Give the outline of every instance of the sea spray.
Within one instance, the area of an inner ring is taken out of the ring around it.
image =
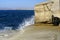
[[[7,26],[3,28],[5,29],[1,30],[0,31],[0,39],[3,38],[7,38],[17,33],[16,32],[18,33],[19,31],[21,35],[22,33],[23,35],[23,33],[25,30],[25,28],[30,27],[28,26],[34,24],[34,15],[28,18],[25,18],[23,22],[20,24],[19,23],[18,29],[14,30],[12,30],[12,27],[9,27]]]
[[[34,10],[0,10],[0,40],[8,40],[8,38],[14,38],[12,37],[17,36],[18,33],[21,34],[25,31],[24,29],[29,25],[34,24]],[[18,34],[18,36],[19,36],[19,35]]]
[[[34,23],[34,16],[29,17],[31,18],[24,19],[24,21],[20,24],[18,29],[17,30],[18,32],[17,33],[13,35],[14,36],[8,39],[11,40],[15,40],[15,38],[17,38],[22,35],[24,34],[22,33],[24,33],[26,28],[30,26],[29,25],[35,24]]]
[[[28,26],[34,24],[34,16],[29,17],[31,18],[24,19],[24,21],[19,25],[19,29],[17,30],[20,30],[22,34],[25,30],[24,29]]]

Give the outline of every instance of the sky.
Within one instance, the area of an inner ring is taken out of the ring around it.
[[[25,8],[29,9],[29,8],[33,9],[35,5],[35,4],[47,1],[45,0],[0,0],[0,9],[8,9],[6,8],[14,9],[18,9]]]

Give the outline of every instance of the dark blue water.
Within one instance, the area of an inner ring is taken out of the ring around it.
[[[5,29],[3,28],[7,26],[8,27],[12,27],[13,30],[18,29],[19,24],[21,24],[22,23],[24,19],[31,17],[33,14],[34,16],[34,10],[0,10],[0,29]]]

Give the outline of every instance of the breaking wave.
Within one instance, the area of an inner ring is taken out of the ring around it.
[[[4,30],[0,30],[0,39],[3,37],[10,37],[10,36],[15,34],[15,33],[20,31],[20,32],[22,35],[25,30],[24,29],[30,25],[34,24],[34,16],[32,16],[29,18],[24,19],[24,21],[20,24],[19,25],[17,31],[16,30],[12,30],[12,27],[5,27]]]
[[[3,40],[3,38],[7,38],[6,39],[18,33],[18,32],[22,33],[26,30],[23,30],[30,25],[34,24],[34,11],[32,10],[29,11],[29,10],[24,11],[26,10],[22,11],[24,10],[20,10],[14,11],[16,10],[12,11],[11,10],[7,11],[3,10],[5,11],[0,11],[0,15],[1,13],[0,18],[1,18],[0,23],[0,40]],[[1,17],[1,15],[2,15],[2,16]],[[4,17],[4,15],[5,15],[5,16]],[[3,21],[2,22],[2,20],[3,20]]]
[[[30,25],[34,24],[34,15],[28,18],[25,18],[22,23],[21,22],[16,30],[21,30],[25,28]],[[3,30],[7,30],[5,31],[9,30],[12,30],[12,27],[5,26]]]
[[[31,18],[24,19],[24,20],[19,26],[18,30],[22,30],[26,28],[28,26],[34,24],[34,16],[29,17]]]

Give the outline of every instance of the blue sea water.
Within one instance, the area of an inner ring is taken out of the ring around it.
[[[30,18],[30,20],[33,15],[34,17],[34,10],[0,10],[0,29],[4,29],[6,27],[12,27],[12,30],[14,30],[18,29],[20,24],[24,23],[24,19],[25,20]],[[21,25],[21,27],[22,27],[22,26]]]

